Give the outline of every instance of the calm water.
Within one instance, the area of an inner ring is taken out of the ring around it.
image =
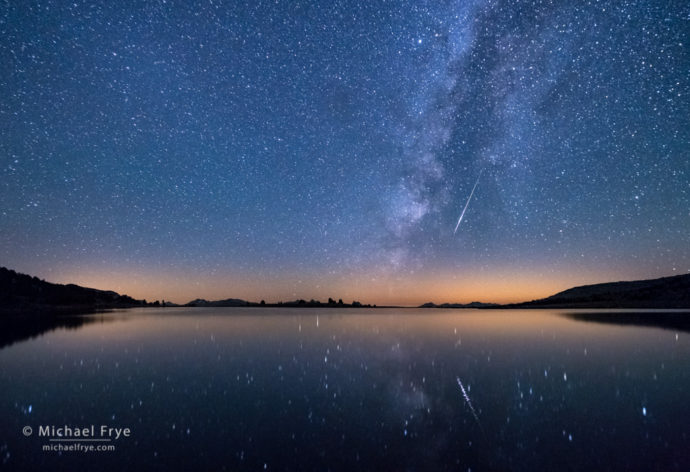
[[[684,317],[678,314],[551,311],[242,309],[145,310],[84,317],[67,328],[54,327],[32,338],[16,327],[17,339],[4,339],[0,357],[0,456],[5,470],[85,470],[341,470],[525,470],[690,470],[690,334]],[[75,437],[38,435],[42,425],[76,429],[95,425],[95,438],[112,441],[74,441]],[[115,451],[69,452],[43,451],[43,445],[112,445]],[[101,425],[132,430],[129,437],[99,436]],[[33,429],[30,437],[22,434],[26,425]]]

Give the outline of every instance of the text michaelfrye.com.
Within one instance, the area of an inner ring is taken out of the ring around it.
[[[37,437],[47,440],[41,447],[42,451],[49,452],[73,452],[84,453],[110,451],[114,451],[116,447],[115,442],[131,437],[131,429],[126,427],[114,427],[107,425],[70,426],[66,425],[57,426],[53,425],[40,425],[37,429]],[[26,426],[21,429],[24,436],[29,437],[34,434],[34,429],[30,426]]]

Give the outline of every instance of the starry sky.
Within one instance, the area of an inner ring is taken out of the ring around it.
[[[682,1],[307,1],[4,1],[0,5],[0,265],[53,281],[115,290],[140,298],[185,302],[197,297],[213,299],[232,297],[270,301],[334,297],[376,304],[530,300],[579,284],[674,275],[690,272],[690,4]]]

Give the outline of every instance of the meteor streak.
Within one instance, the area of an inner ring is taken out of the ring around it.
[[[483,427],[482,429],[481,423],[476,412],[462,383],[458,376],[456,378],[457,382],[461,390],[465,400],[470,409],[473,416],[483,433]]]
[[[480,172],[478,177],[474,185],[466,203],[466,204],[463,209],[459,218],[453,233],[455,235],[458,229],[466,211],[472,198],[474,192],[478,184],[480,178],[483,171],[483,168]]]

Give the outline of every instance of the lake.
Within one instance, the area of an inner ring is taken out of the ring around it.
[[[0,457],[6,470],[255,470],[324,471],[418,470],[441,471],[629,470],[690,471],[690,314],[647,311],[366,309],[182,308],[134,310],[84,316],[45,326],[6,327],[0,352]],[[110,450],[81,450],[90,447]]]

